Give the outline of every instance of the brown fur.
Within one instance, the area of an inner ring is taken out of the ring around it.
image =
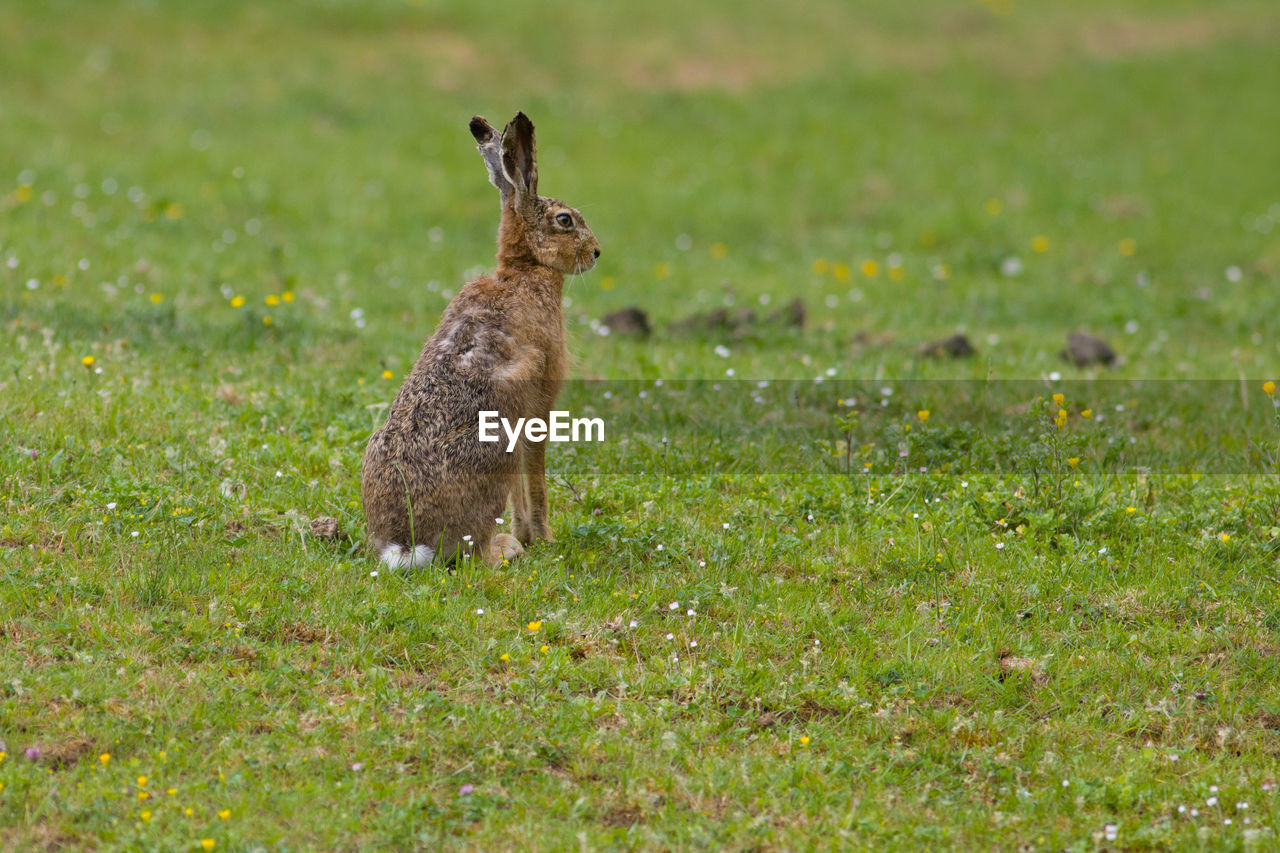
[[[394,544],[411,553],[415,545],[432,548],[435,558],[446,560],[478,554],[492,565],[521,553],[520,545],[551,538],[545,482],[544,443],[528,443],[507,454],[505,434],[498,443],[479,442],[478,412],[492,409],[513,423],[519,418],[547,418],[569,367],[561,305],[564,274],[590,270],[599,254],[599,245],[579,212],[557,200],[538,196],[533,124],[520,112],[499,135],[482,117],[473,118],[470,128],[502,201],[496,272],[470,281],[451,302],[389,410],[386,423],[371,436],[363,461],[362,490],[370,543],[379,553]],[[510,497],[514,508],[514,536],[493,533]],[[568,227],[556,221],[564,213],[572,218]]]

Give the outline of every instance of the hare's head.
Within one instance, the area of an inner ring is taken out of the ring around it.
[[[537,195],[538,178],[533,123],[522,113],[518,113],[500,134],[484,118],[477,116],[470,121],[470,128],[488,170],[491,183],[499,190],[503,209],[503,216],[499,239],[499,260],[510,264],[532,262],[570,275],[591,270],[600,254],[599,244],[579,211],[556,199]]]

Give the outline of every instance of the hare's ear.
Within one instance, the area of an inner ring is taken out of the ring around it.
[[[518,207],[537,197],[537,172],[535,146],[534,125],[521,111],[507,125],[503,132],[501,140],[501,161],[504,174],[515,190]]]
[[[497,131],[482,116],[474,116],[469,125],[471,132],[477,143],[477,148],[483,159],[487,169],[490,182],[499,190],[502,204],[507,205],[510,201],[514,189],[504,174],[502,163],[501,140]]]

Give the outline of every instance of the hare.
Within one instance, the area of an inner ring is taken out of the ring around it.
[[[500,134],[482,117],[473,117],[469,127],[501,201],[496,271],[467,283],[449,305],[389,410],[385,424],[371,435],[363,458],[362,493],[371,546],[391,569],[478,556],[493,566],[522,553],[522,547],[538,539],[551,540],[545,479],[545,442],[523,442],[511,453],[504,442],[480,442],[479,412],[496,410],[503,419],[547,418],[569,366],[562,312],[563,276],[590,271],[601,254],[599,244],[578,210],[539,194],[533,123],[519,112]],[[510,498],[513,505],[513,535],[495,532]]]

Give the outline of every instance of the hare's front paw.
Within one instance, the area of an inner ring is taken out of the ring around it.
[[[515,537],[509,534],[496,534],[492,539],[489,546],[487,562],[492,566],[500,565],[504,562],[520,556],[523,552],[521,544]]]
[[[529,522],[524,524],[516,523],[515,528],[516,536],[523,545],[529,546],[539,541],[551,542],[555,541],[548,523]]]

